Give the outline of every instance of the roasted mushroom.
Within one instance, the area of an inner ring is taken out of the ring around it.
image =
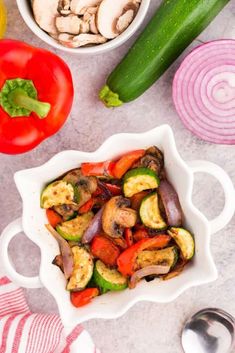
[[[56,206],[55,205],[54,210],[63,217],[63,221],[66,221],[72,218],[76,215],[76,211],[78,211],[79,207],[79,206],[74,204],[68,205],[64,204],[62,205]]]
[[[155,171],[159,176],[163,170],[164,166],[164,158],[162,152],[155,146],[153,146],[146,150],[146,151],[145,155],[141,158],[139,167],[140,166],[145,167]]]
[[[79,193],[80,198],[78,204],[78,208],[82,206],[84,204],[90,199],[92,194],[96,191],[97,187],[97,181],[95,177],[90,176],[88,177],[83,175],[80,169],[74,169],[64,176],[63,180],[64,180],[71,183],[76,186],[77,186]]]
[[[108,235],[113,238],[117,238],[121,237],[125,228],[132,227],[136,224],[137,218],[137,212],[130,208],[130,201],[122,196],[117,196],[112,198],[105,204],[102,217],[102,225],[104,232]]]

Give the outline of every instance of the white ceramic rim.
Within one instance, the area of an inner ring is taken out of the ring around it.
[[[150,4],[150,0],[142,0],[140,7],[133,21],[127,29],[121,34],[117,37],[103,44],[95,46],[78,48],[68,48],[60,44],[54,39],[50,36],[38,26],[33,17],[28,0],[16,0],[19,11],[26,24],[33,33],[43,41],[55,48],[71,53],[76,54],[98,54],[106,52],[115,48],[121,45],[129,39],[137,30],[143,21],[145,17],[148,10]]]
[[[45,286],[54,297],[58,305],[62,321],[65,326],[73,326],[87,320],[97,318],[109,319],[118,317],[122,315],[137,302],[145,300],[161,303],[172,301],[190,287],[208,283],[217,278],[217,271],[210,250],[210,240],[211,234],[221,229],[229,222],[235,211],[235,192],[231,180],[223,169],[212,163],[204,161],[193,161],[188,164],[182,160],[176,148],[173,132],[168,125],[162,125],[152,130],[142,133],[131,134],[125,133],[114,135],[107,139],[99,149],[90,153],[75,151],[64,151],[59,153],[44,164],[36,168],[20,171],[15,174],[15,181],[23,201],[23,220],[19,219],[13,222],[4,230],[0,239],[0,257],[7,275],[16,283],[24,287],[35,288]],[[59,251],[57,241],[43,228],[46,221],[45,211],[40,209],[39,203],[35,206],[39,212],[35,215],[32,209],[32,197],[34,202],[39,200],[41,189],[48,181],[48,174],[53,179],[64,172],[84,161],[99,161],[116,157],[134,148],[145,148],[154,142],[164,150],[168,178],[176,188],[186,219],[186,227],[195,232],[196,242],[196,254],[192,263],[188,265],[181,275],[168,281],[159,283],[155,281],[147,283],[143,281],[133,290],[128,290],[118,293],[108,293],[95,299],[92,303],[85,307],[77,309],[71,305],[68,292],[65,291],[65,278],[59,269],[50,263]],[[205,172],[214,175],[224,188],[225,196],[225,206],[220,215],[210,222],[192,203],[193,176],[194,172]],[[12,266],[8,254],[8,246],[11,239],[23,229],[29,238],[41,248],[41,261],[39,277],[25,277],[17,273]],[[178,175],[179,182],[174,185],[174,175]],[[40,186],[38,180],[43,177],[44,184]],[[32,228],[32,219],[36,220],[36,227]],[[29,190],[33,187],[35,195],[31,195]],[[197,231],[200,227],[200,235]]]

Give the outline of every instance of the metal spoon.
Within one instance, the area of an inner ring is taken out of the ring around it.
[[[208,308],[198,312],[189,319],[186,323],[182,333],[182,345],[185,353],[232,353],[232,349],[235,348],[235,319],[229,314],[222,310],[214,308]]]

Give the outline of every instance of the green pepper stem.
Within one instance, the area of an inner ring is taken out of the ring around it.
[[[105,85],[101,90],[99,94],[99,97],[102,102],[107,106],[105,107],[118,107],[122,105],[123,103],[123,101],[121,101],[118,94],[113,92],[109,87],[108,85]]]
[[[51,107],[49,103],[41,102],[28,96],[26,92],[22,89],[21,88],[17,88],[15,89],[9,93],[9,98],[13,103],[21,108],[24,108],[32,112],[35,112],[41,119],[45,118],[48,114],[50,110]]]

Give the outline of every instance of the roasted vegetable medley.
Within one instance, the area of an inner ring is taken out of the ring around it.
[[[46,186],[41,195],[41,207],[45,209],[49,223],[45,226],[58,242],[60,248],[60,252],[53,261],[63,272],[67,280],[67,290],[71,292],[71,301],[77,308],[90,302],[92,298],[110,291],[119,291],[128,288],[134,288],[140,280],[144,278],[149,282],[157,277],[164,280],[169,279],[179,274],[193,257],[195,248],[194,239],[191,233],[183,227],[183,215],[177,194],[172,185],[168,182],[164,166],[164,157],[162,153],[157,147],[153,146],[145,150],[137,150],[128,153],[116,161],[109,161],[93,163],[82,163],[81,167],[68,172]]]

